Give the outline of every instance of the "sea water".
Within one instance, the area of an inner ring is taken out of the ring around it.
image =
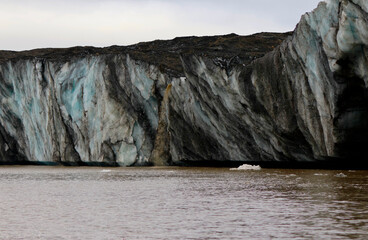
[[[0,167],[0,239],[184,239],[368,239],[368,171],[287,170],[275,169],[247,169],[232,171],[227,168],[184,168],[166,167],[134,168],[56,167],[15,166],[13,167]]]

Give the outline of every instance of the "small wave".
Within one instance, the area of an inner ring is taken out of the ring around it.
[[[113,170],[104,169],[99,172],[105,173],[108,173],[112,171]]]
[[[296,177],[298,175],[294,174],[291,174],[287,175],[287,177]]]
[[[261,167],[258,165],[254,165],[244,164],[242,165],[237,168],[232,168],[229,170],[261,170]]]
[[[334,176],[336,177],[346,177],[348,176],[343,173],[339,173]]]

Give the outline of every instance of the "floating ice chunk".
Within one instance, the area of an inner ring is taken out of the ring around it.
[[[327,176],[329,174],[318,173],[313,174],[316,176]]]
[[[343,177],[341,178],[346,177],[348,176],[343,173],[339,173],[334,176],[336,177]]]
[[[254,165],[244,164],[242,165],[237,168],[232,168],[229,170],[261,170],[261,167],[258,165]]]

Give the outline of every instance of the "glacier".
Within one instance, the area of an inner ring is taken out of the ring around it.
[[[157,41],[122,47],[114,46],[107,48],[77,47],[68,49],[39,49],[22,52],[0,51],[0,163],[5,164],[32,164],[93,165],[122,166],[168,165],[212,165],[230,164],[238,166],[244,163],[265,166],[285,166],[313,164],[338,166],[364,166],[368,158],[368,39],[368,3],[363,0],[330,0],[320,3],[315,10],[302,16],[295,30],[291,33],[262,33],[249,36],[230,35],[209,37],[187,37],[164,41]]]

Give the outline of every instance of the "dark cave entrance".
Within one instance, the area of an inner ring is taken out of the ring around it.
[[[368,160],[368,89],[363,79],[353,73],[354,65],[353,61],[347,59],[336,61],[341,67],[339,73],[334,76],[336,81],[344,86],[344,89],[338,98],[337,104],[338,110],[338,114],[334,121],[334,134],[336,138],[335,151],[338,156],[354,161],[363,161]]]

